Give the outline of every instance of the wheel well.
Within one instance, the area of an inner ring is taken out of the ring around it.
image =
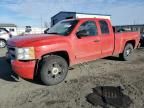
[[[135,48],[135,44],[136,44],[135,40],[129,40],[131,41],[127,41],[126,44],[126,46],[129,42],[130,43],[134,46],[132,47]]]
[[[70,61],[68,53],[65,51],[56,51],[58,52],[54,52],[43,55],[42,58],[44,58],[50,55],[57,55],[61,57],[63,57],[67,62],[69,66],[70,62]]]
[[[1,39],[0,37],[0,40],[2,40],[6,42],[6,40],[5,39]]]
[[[65,51],[56,51],[58,52],[53,52],[43,55],[41,60],[38,60],[36,64],[37,64],[35,68],[35,70],[34,77],[38,75],[39,75],[42,64],[41,63],[43,59],[44,58],[45,58],[51,55],[57,55],[63,57],[67,62],[69,67],[70,63],[70,61],[68,53]]]

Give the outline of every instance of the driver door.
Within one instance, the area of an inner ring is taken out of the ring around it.
[[[83,62],[86,61],[95,60],[95,59],[100,57],[101,55],[101,40],[100,35],[99,35],[97,26],[96,21],[91,20],[89,21],[84,21],[79,27],[78,32],[77,30],[76,37],[79,39],[76,39],[75,46],[76,59]]]

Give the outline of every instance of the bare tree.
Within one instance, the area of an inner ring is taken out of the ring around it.
[[[44,27],[47,28],[49,27],[49,25],[47,21],[44,22]]]

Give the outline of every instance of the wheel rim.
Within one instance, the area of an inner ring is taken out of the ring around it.
[[[6,46],[5,42],[4,41],[0,41],[0,47],[2,48]]]
[[[64,70],[62,66],[63,65],[61,65],[57,63],[54,63],[50,65],[48,72],[48,76],[50,80],[54,80],[59,79],[62,77],[63,77]]]
[[[130,48],[129,47],[126,51],[126,56],[130,56],[132,52],[132,49]]]

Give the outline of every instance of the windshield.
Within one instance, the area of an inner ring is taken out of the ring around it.
[[[77,24],[78,20],[69,20],[67,21],[62,21],[58,23],[51,28],[47,31],[47,34],[55,34],[62,35],[66,36],[70,34],[75,26]]]

